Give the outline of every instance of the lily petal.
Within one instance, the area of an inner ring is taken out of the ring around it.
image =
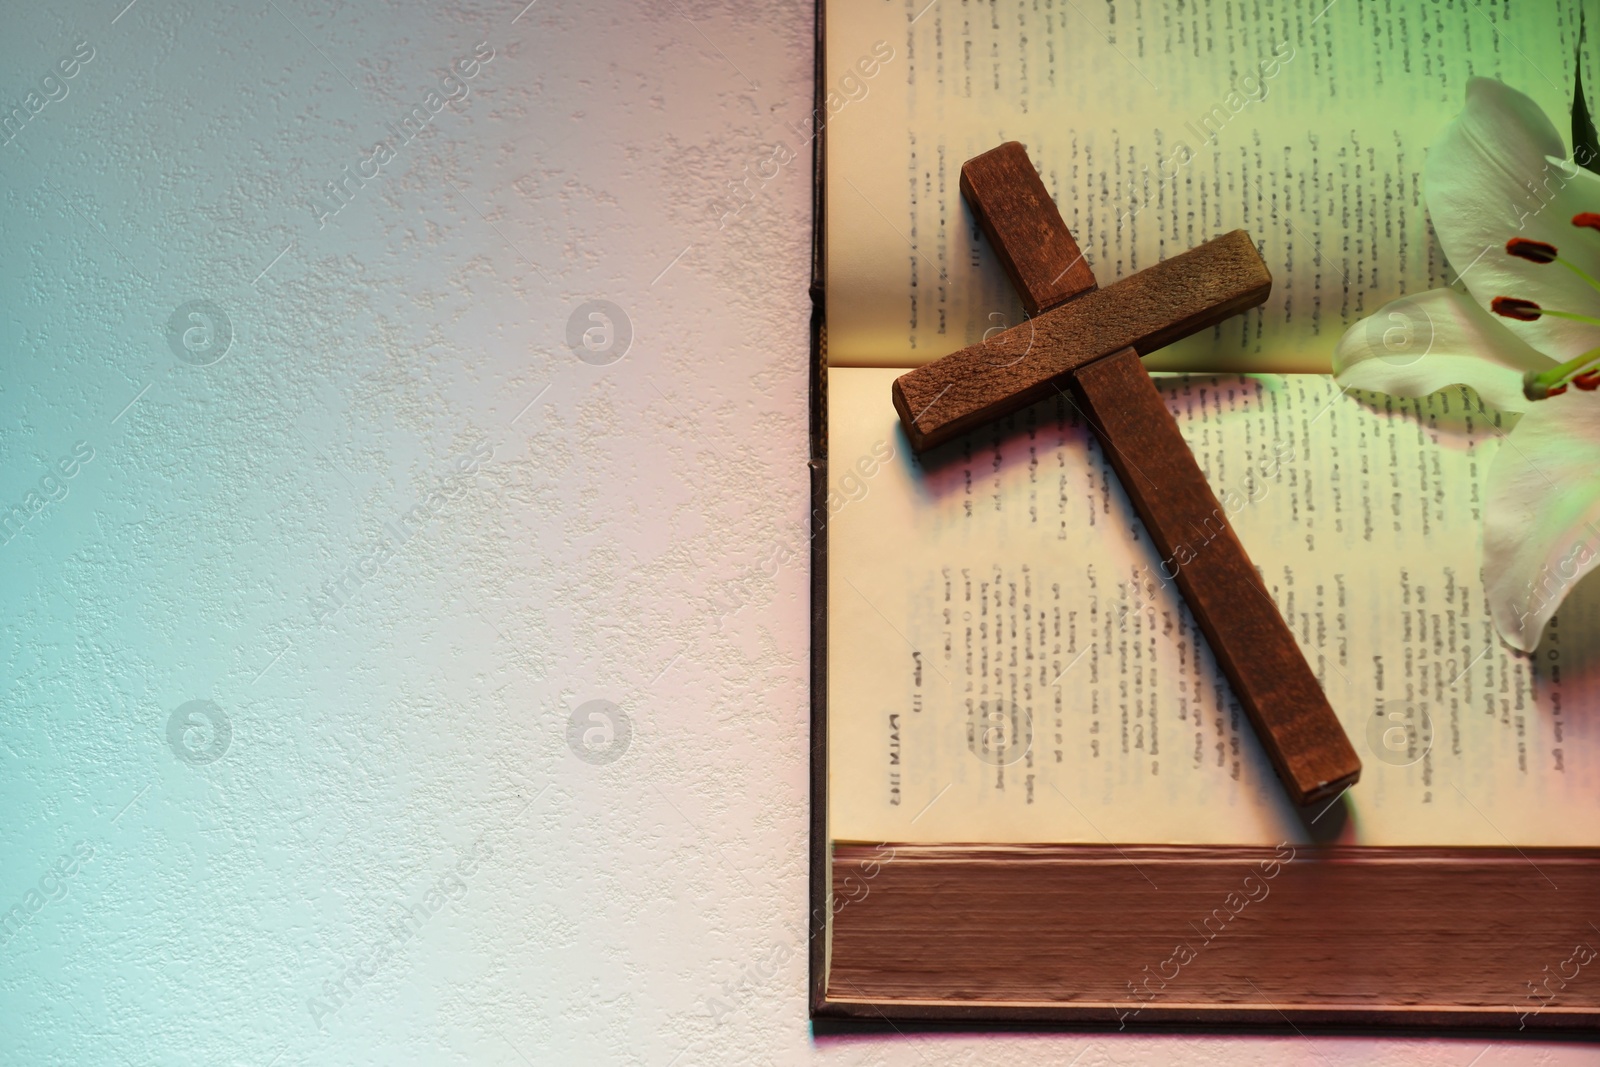
[[[1496,295],[1533,300],[1545,307],[1584,315],[1600,309],[1600,293],[1559,263],[1538,264],[1509,255],[1504,250],[1508,237],[1519,236],[1556,245],[1563,258],[1600,279],[1600,235],[1570,225],[1574,214],[1600,210],[1600,178],[1566,160],[1562,139],[1543,111],[1529,97],[1492,79],[1471,78],[1465,107],[1430,149],[1424,165],[1425,201],[1445,254],[1475,299],[1486,307]],[[1546,316],[1534,322],[1510,324],[1509,330],[1558,362],[1600,345],[1600,327]]]
[[[1521,389],[1524,372],[1545,370],[1555,363],[1519,339],[1497,318],[1455,289],[1440,289],[1401,297],[1346,331],[1333,352],[1333,370],[1342,386],[1385,392],[1395,396],[1420,397],[1453,385],[1470,385],[1487,404],[1506,412],[1521,412],[1530,406]]]
[[[1488,478],[1485,511],[1483,572],[1489,609],[1497,630],[1510,645],[1528,653],[1537,647],[1545,626],[1565,596],[1600,560],[1600,453],[1600,411],[1591,393],[1566,394],[1530,405],[1492,459]]]

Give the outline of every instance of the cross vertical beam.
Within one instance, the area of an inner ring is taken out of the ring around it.
[[[1272,763],[1298,804],[1304,805],[1337,795],[1359,778],[1360,762],[1319,684],[1183,438],[1158,389],[1135,352],[1127,348],[1079,369],[1072,377],[1072,393],[1102,441],[1111,464],[1162,559],[1161,577],[1173,577]]]

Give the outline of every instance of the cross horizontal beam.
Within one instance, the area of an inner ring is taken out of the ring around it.
[[[1143,355],[1262,303],[1271,291],[1271,275],[1246,231],[1238,229],[1147,268],[1112,285],[1086,292],[1062,305],[899,377],[893,384],[892,397],[914,450],[922,451],[1049,396],[1075,370],[1127,347]]]

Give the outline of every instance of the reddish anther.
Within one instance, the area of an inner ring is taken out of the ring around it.
[[[1506,251],[1510,254],[1537,263],[1549,263],[1557,258],[1558,252],[1555,246],[1548,243],[1515,236],[1507,242]]]
[[[1590,370],[1570,378],[1571,383],[1584,391],[1592,391],[1600,386],[1600,370]]]
[[[1590,212],[1583,212],[1574,216],[1571,221],[1575,227],[1584,227],[1594,229],[1600,232],[1600,213]]]
[[[1535,321],[1541,317],[1542,310],[1539,304],[1529,300],[1501,296],[1493,299],[1490,307],[1495,313],[1505,317],[1521,321]]]

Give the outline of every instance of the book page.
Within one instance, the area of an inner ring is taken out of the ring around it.
[[[1267,304],[1149,357],[1151,369],[1325,371],[1343,328],[1401,294],[1449,284],[1468,264],[1446,265],[1426,219],[1420,176],[1426,149],[1463,105],[1470,75],[1496,77],[1536,99],[1565,137],[1570,129],[1577,0],[1515,5],[1376,5],[1345,0],[1250,5],[1208,0],[1173,7],[1156,1],[1073,3],[846,0],[827,4],[826,196],[828,359],[833,366],[914,366],[980,341],[986,330],[1022,322],[1022,307],[958,193],[961,163],[1009,139],[1023,142],[1102,286],[1237,227],[1250,232],[1275,279]],[[1528,211],[1542,209],[1537,173],[1529,175]]]
[[[1314,827],[1293,810],[1174,584],[1072,400],[1060,395],[914,460],[889,400],[894,369],[829,371],[829,820],[836,841],[1266,844],[1309,840]],[[1364,763],[1362,778],[1328,815],[1336,840],[1363,845],[1600,845],[1600,583],[1584,582],[1570,595],[1534,657],[1517,655],[1495,638],[1479,577],[1483,475],[1505,431],[1464,392],[1445,392],[1421,402],[1342,392],[1328,376],[1161,376],[1157,385]]]

